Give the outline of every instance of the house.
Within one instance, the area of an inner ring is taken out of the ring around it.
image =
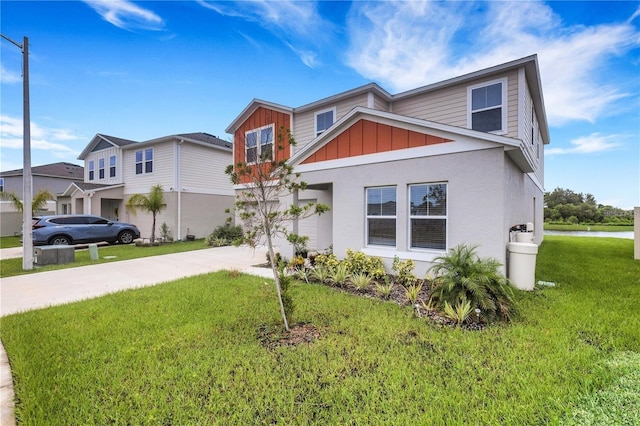
[[[78,157],[85,164],[83,181],[70,184],[58,199],[58,204],[69,213],[97,214],[107,218],[136,224],[144,236],[149,237],[151,233],[152,215],[139,210],[134,214],[125,207],[130,196],[137,193],[148,194],[152,186],[159,184],[163,187],[166,206],[157,216],[157,227],[166,222],[174,239],[184,239],[188,234],[201,238],[212,232],[215,227],[224,224],[228,215],[225,210],[233,207],[234,193],[224,170],[232,160],[232,144],[207,133],[189,133],[172,135],[140,142],[100,134],[96,134]]]
[[[280,202],[286,203],[317,201],[331,206],[330,213],[305,219],[293,224],[292,231],[310,237],[309,249],[323,250],[331,247],[339,257],[349,248],[382,258],[388,268],[395,256],[416,261],[416,274],[424,274],[436,258],[459,244],[478,245],[478,255],[493,257],[506,265],[510,229],[514,224],[534,223],[536,244],[542,241],[544,178],[544,146],[550,141],[537,59],[535,55],[393,95],[373,82],[296,108],[254,99],[225,130],[234,136],[234,163],[249,161],[264,147],[269,150],[272,136],[281,126],[290,129],[296,140],[296,147],[285,144],[287,161],[308,185],[308,189]],[[292,255],[285,243],[280,245],[284,255]],[[236,191],[243,191],[243,185],[236,185]]]
[[[32,191],[34,195],[40,191],[47,190],[53,195],[63,192],[72,182],[82,182],[84,175],[83,167],[78,165],[65,162],[59,162],[50,164],[31,167],[32,177]],[[0,227],[2,236],[18,235],[22,232],[23,214],[17,211],[11,202],[7,201],[0,201]],[[18,195],[22,200],[23,188],[23,169],[17,169],[8,171],[0,172],[0,192],[6,191]],[[39,213],[48,213],[52,214],[56,212],[56,202],[53,200],[47,203],[47,208]]]

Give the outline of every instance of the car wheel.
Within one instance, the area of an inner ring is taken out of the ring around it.
[[[133,241],[134,237],[134,234],[130,231],[126,230],[121,232],[118,236],[118,241],[122,244],[129,244]]]
[[[71,240],[67,237],[63,235],[53,236],[49,241],[49,245],[69,245],[71,244]]]

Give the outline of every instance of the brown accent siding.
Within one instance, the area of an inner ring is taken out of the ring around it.
[[[283,142],[284,150],[277,150],[278,138],[281,128],[289,129],[291,125],[290,116],[291,115],[262,107],[259,107],[255,112],[250,115],[234,133],[234,164],[245,162],[245,133],[250,130],[262,127],[267,125],[274,124],[274,150],[277,161],[288,159],[290,156],[290,145],[287,136]],[[244,179],[241,183],[248,183],[250,179]]]
[[[360,120],[309,156],[302,164],[308,164],[328,160],[352,157],[367,154],[431,145],[440,143],[451,142],[450,139],[425,134],[365,120]]]

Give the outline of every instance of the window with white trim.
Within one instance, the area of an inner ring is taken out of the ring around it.
[[[99,161],[99,165],[98,169],[99,175],[99,179],[104,179],[105,177],[105,160],[104,158],[100,158]]]
[[[137,151],[135,153],[135,170],[136,174],[145,174],[153,172],[153,148]]]
[[[471,129],[485,132],[506,133],[506,95],[507,79],[502,79],[486,83],[472,86],[468,88],[468,96],[469,114],[468,121]]]
[[[114,155],[112,156],[110,156],[109,163],[110,168],[109,171],[109,175],[111,178],[116,177],[116,156]]]
[[[369,246],[387,246],[396,247],[396,186],[388,186],[386,187],[374,187],[366,189],[366,244]]]
[[[315,121],[316,137],[322,133],[330,127],[332,126],[335,120],[336,112],[336,108],[334,107],[329,109],[316,112],[315,115]]]
[[[256,163],[260,158],[260,161],[272,161],[274,138],[274,125],[271,124],[257,129],[251,130],[245,133],[245,159],[246,163]]]
[[[88,173],[88,177],[89,181],[90,181],[94,180],[95,174],[95,164],[94,160],[90,160],[89,162]]]
[[[447,236],[447,183],[436,183],[434,184],[417,184],[409,186],[409,209],[410,249],[423,249],[446,250]]]
[[[0,178],[0,192],[4,192],[4,178]]]

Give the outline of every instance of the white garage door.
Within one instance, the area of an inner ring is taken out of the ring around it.
[[[318,250],[317,243],[317,221],[318,215],[313,215],[299,220],[298,225],[298,234],[302,236],[308,236],[309,240],[307,246],[310,251]],[[313,199],[309,199],[305,200],[299,200],[299,205],[303,206],[311,202],[315,204],[317,200]]]

